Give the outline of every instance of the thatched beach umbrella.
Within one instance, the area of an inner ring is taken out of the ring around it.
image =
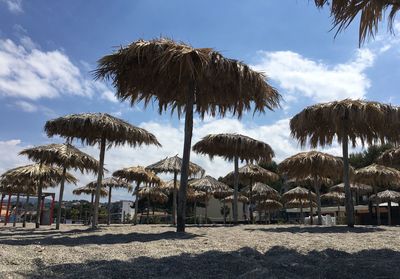
[[[241,192],[247,196],[253,195],[252,196],[252,198],[256,200],[262,200],[271,199],[276,200],[280,198],[279,192],[275,190],[275,189],[268,185],[260,182],[256,182],[252,187],[250,185],[242,189]]]
[[[176,225],[176,221],[177,196],[178,182],[180,188],[180,184],[177,179],[178,174],[181,173],[183,161],[178,155],[171,157],[167,157],[164,159],[146,167],[148,169],[153,171],[157,173],[173,173],[174,175],[173,184],[173,188],[172,192],[173,194],[173,198],[172,221],[174,225]],[[195,163],[189,162],[188,172],[188,176],[200,174],[202,177],[204,174],[204,169]]]
[[[300,210],[300,214],[302,219],[304,219],[304,215],[303,211],[304,205],[308,204],[310,207],[311,215],[313,215],[313,209],[315,202],[313,202],[317,199],[316,194],[304,188],[298,186],[286,192],[282,195],[281,199],[285,204],[290,201],[294,200],[299,201],[298,203]]]
[[[272,199],[266,199],[257,204],[257,209],[260,211],[264,210],[265,223],[267,223],[267,219],[270,224],[271,222],[271,211],[276,211],[284,207],[283,206],[278,200]],[[267,212],[268,214],[268,218],[266,218]],[[261,219],[261,215],[260,213],[260,217]]]
[[[113,174],[113,176],[125,179],[129,182],[136,182],[136,186],[134,191],[135,199],[135,204],[134,223],[136,226],[137,222],[138,202],[138,191],[142,183],[155,183],[160,185],[161,183],[162,185],[161,180],[155,173],[150,170],[146,170],[144,167],[140,166],[135,166],[137,167],[130,167],[115,171]]]
[[[284,202],[284,207],[287,208],[300,208],[301,219],[303,223],[304,221],[304,213],[303,211],[304,205],[309,205],[311,213],[313,207],[317,207],[317,203],[314,202],[314,201],[307,198],[294,198]],[[312,213],[310,216],[310,221],[312,221]]]
[[[206,198],[205,203],[205,215],[206,223],[207,225],[208,213],[208,202],[209,196],[215,192],[219,192],[220,193],[225,192],[229,192],[230,188],[229,186],[208,175],[205,175],[207,176],[197,179],[195,179],[189,180],[188,185],[192,188],[198,191],[204,192],[207,194],[208,198]],[[224,209],[225,211],[225,206]]]
[[[391,225],[391,202],[400,202],[400,193],[395,191],[390,190],[387,190],[380,192],[371,196],[370,199],[378,203],[387,202],[388,204],[388,225]]]
[[[308,188],[314,188],[315,178],[315,177],[311,176],[311,175],[306,177],[298,179],[297,178],[293,178],[286,181],[286,184],[293,188],[298,186]],[[323,185],[329,187],[333,185],[334,184],[333,180],[326,177],[317,177],[318,186],[319,185]]]
[[[317,196],[318,214],[318,224],[321,225],[322,223],[321,207],[320,192],[321,185],[319,179],[326,177],[337,179],[341,177],[343,170],[343,160],[329,154],[316,151],[310,151],[308,152],[302,152],[288,158],[283,161],[279,164],[279,171],[284,174],[289,178],[301,179],[311,176],[313,180],[313,186]]]
[[[358,183],[364,183],[373,186],[376,195],[378,187],[386,187],[384,188],[393,187],[399,187],[400,183],[400,171],[396,170],[396,169],[376,164],[373,164],[366,167],[356,170],[355,174],[354,181]],[[380,218],[379,201],[376,206],[377,216],[377,222],[380,226]]]
[[[345,99],[345,100],[319,104],[308,107],[291,119],[290,124],[291,132],[292,136],[298,140],[303,147],[308,142],[313,147],[331,145],[335,139],[342,144],[343,154],[343,180],[345,185],[347,226],[354,227],[354,208],[349,185],[349,173],[348,146],[349,140],[354,147],[359,139],[362,145],[366,144],[372,144],[379,140],[384,141],[389,138],[398,142],[398,135],[393,135],[393,131],[388,126],[398,122],[397,108],[376,102],[370,102],[359,100],[355,100]]]
[[[101,187],[106,188],[108,187],[108,196],[107,217],[107,225],[110,225],[111,219],[111,205],[112,189],[122,189],[120,188],[127,189],[129,193],[130,192],[132,191],[132,187],[130,184],[119,178],[111,177],[106,178],[102,179],[100,188]],[[90,188],[96,188],[97,190],[97,180],[89,183],[88,186]]]
[[[124,100],[128,100],[132,105],[143,100],[146,106],[154,100],[158,101],[159,113],[171,107],[178,112],[178,116],[185,113],[185,135],[178,210],[178,222],[177,231],[185,231],[185,223],[186,195],[193,124],[193,111],[197,112],[202,119],[206,114],[225,116],[228,112],[241,118],[243,112],[252,109],[262,112],[279,106],[280,96],[277,91],[267,83],[263,74],[254,71],[244,64],[236,60],[224,58],[221,54],[210,48],[194,48],[188,45],[161,38],[149,41],[139,40],[124,48],[120,48],[114,53],[100,59],[98,68],[95,73],[97,78],[111,79],[117,90],[117,98]]]
[[[66,170],[71,169],[78,170],[82,172],[93,171],[95,174],[98,170],[99,164],[97,160],[68,143],[63,144],[52,144],[30,148],[24,150],[20,152],[20,155],[27,155],[29,159],[39,163],[50,165],[56,165],[59,167],[63,168],[63,176],[60,183],[59,198],[59,205],[57,210],[56,229],[59,229],[61,216],[61,207],[63,199],[65,176]]]
[[[356,201],[356,203],[357,205],[359,198],[360,193],[361,195],[370,193],[373,191],[373,187],[372,186],[360,183],[350,183],[350,188],[351,192],[355,193]],[[339,183],[339,184],[332,186],[329,189],[329,191],[338,192],[343,192],[344,194],[345,190],[344,183]]]
[[[398,169],[400,168],[400,148],[398,147],[396,148],[392,148],[385,151],[376,159],[376,162],[381,165],[392,167]]]
[[[249,198],[251,206],[250,207],[250,218],[252,222],[254,221],[253,214],[253,209],[252,207],[253,203],[253,199],[252,190],[255,182],[262,182],[267,183],[274,182],[279,180],[279,175],[263,168],[257,165],[251,164],[247,164],[237,170],[238,180],[243,184],[249,184],[250,188]],[[234,181],[236,172],[230,172],[225,176],[223,180],[227,182]]]
[[[57,168],[42,164],[32,164],[18,167],[7,171],[1,175],[0,179],[4,179],[12,183],[15,182],[21,183],[35,181],[37,182],[37,194],[38,198],[37,205],[36,228],[40,227],[41,204],[42,192],[42,188],[45,187],[55,186],[60,183],[63,178],[69,183],[76,184],[77,180],[74,176],[67,172],[64,173],[62,168]]]
[[[197,153],[208,155],[212,159],[216,156],[220,156],[229,161],[234,161],[234,170],[232,173],[232,179],[234,187],[234,196],[235,197],[233,204],[233,219],[236,224],[238,220],[237,201],[239,178],[239,160],[249,162],[260,161],[267,162],[271,161],[274,154],[273,150],[268,144],[240,134],[209,134],[193,146],[193,150]]]
[[[85,113],[81,114],[73,114],[47,121],[45,127],[46,134],[50,137],[57,135],[63,137],[70,141],[74,139],[78,139],[87,144],[92,146],[98,144],[100,145],[100,150],[98,176],[97,181],[98,189],[95,196],[94,217],[92,227],[96,229],[98,218],[98,208],[100,197],[100,187],[103,176],[104,159],[106,146],[111,147],[126,144],[135,147],[143,144],[148,145],[152,144],[161,146],[154,135],[143,129],[134,126],[125,121],[105,113]]]
[[[82,187],[79,187],[73,190],[73,194],[76,195],[83,195],[81,194],[89,195],[91,196],[90,209],[90,218],[93,218],[94,204],[94,197],[96,193],[97,189],[96,185],[92,183],[90,183]],[[107,197],[108,195],[108,191],[103,187],[101,187],[100,192],[100,196],[103,197]]]
[[[338,208],[338,214],[340,210],[340,204],[345,202],[345,194],[342,192],[329,192],[322,195],[321,194],[321,199],[324,200],[331,200],[335,202],[337,204]]]
[[[187,201],[194,203],[194,207],[193,205],[194,211],[194,222],[196,225],[197,221],[197,202],[204,202],[204,204],[209,197],[206,192],[199,191],[195,190],[192,188],[188,188],[187,195]]]
[[[161,187],[153,186],[147,184],[146,185],[139,188],[137,192],[137,196],[139,199],[146,198],[147,198],[147,222],[149,223],[150,202],[157,203],[164,203],[168,201],[168,197],[167,195],[163,193],[162,189],[159,188]],[[153,208],[153,213],[154,211],[154,206]]]

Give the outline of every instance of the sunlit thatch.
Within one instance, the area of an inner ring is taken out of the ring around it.
[[[96,173],[98,170],[99,165],[98,161],[91,156],[81,151],[77,148],[68,143],[63,144],[50,144],[26,149],[20,152],[21,155],[27,155],[29,159],[39,163],[50,165],[56,165],[67,169],[71,169],[80,170],[81,172],[88,171],[92,171]]]
[[[149,170],[147,170],[143,167],[141,166],[138,166],[134,167],[130,167],[115,171],[113,174],[113,176],[118,178],[127,180],[128,182],[145,183],[152,183],[159,184],[161,183],[161,179],[153,172]]]
[[[108,146],[127,144],[131,146],[139,146],[143,144],[149,145],[152,144],[159,146],[161,146],[154,135],[143,129],[138,127],[136,127],[125,121],[105,113],[84,113],[80,114],[72,114],[47,121],[44,129],[49,137],[56,135],[63,137],[70,141],[74,139],[80,139],[84,144],[93,145],[99,143],[102,138],[105,138]]]
[[[279,171],[284,174],[289,178],[301,179],[311,176],[312,178],[317,177],[325,177],[337,179],[342,177],[343,171],[343,162],[341,159],[329,154],[317,151],[310,151],[308,152],[302,152],[287,158],[279,164]]]
[[[282,195],[281,200],[286,203],[287,201],[295,199],[309,199],[310,194],[313,200],[316,200],[316,194],[304,188],[300,187],[296,187],[286,192]]]
[[[109,187],[117,189],[120,188],[124,188],[128,190],[128,191],[132,191],[132,185],[121,179],[113,177],[103,178],[101,186],[104,187]],[[96,188],[97,182],[96,180],[87,184],[86,186],[90,188]]]
[[[205,176],[205,177],[197,179],[193,179],[189,181],[188,185],[194,189],[198,191],[206,192],[208,193],[212,193],[215,191],[229,191],[230,187],[224,183],[219,181],[216,179],[208,175]]]
[[[246,165],[239,168],[239,181],[244,184],[259,182],[270,183],[279,180],[279,175],[263,168],[257,165],[251,164],[246,164]],[[232,184],[234,177],[234,172],[229,172],[223,179],[223,181],[227,183]]]
[[[310,205],[310,201],[306,199],[296,198],[294,199],[292,199],[285,202],[284,205],[285,208],[308,208]],[[313,200],[312,205],[313,208],[317,207],[317,202],[316,204]]]
[[[256,205],[257,210],[268,210],[272,211],[274,210],[278,210],[284,207],[283,206],[279,201],[272,199],[268,199],[266,200],[261,201]]]
[[[398,120],[397,109],[389,105],[368,101],[344,99],[346,100],[317,104],[306,108],[291,119],[290,126],[292,136],[298,140],[303,147],[308,142],[313,147],[331,145],[335,138],[340,144],[347,135],[353,146],[356,146],[358,139],[362,145],[366,144],[375,144],[378,140],[385,141],[388,137],[392,140],[397,140],[388,127],[388,123],[393,123]]]
[[[144,186],[139,188],[138,192],[137,193],[137,197],[141,199],[143,198],[147,198],[151,200],[149,201],[160,203],[164,203],[168,201],[168,196],[164,194],[160,188],[158,187],[151,186],[147,185]]]
[[[379,25],[384,19],[385,13],[390,10],[387,17],[388,29],[392,32],[394,32],[393,27],[396,13],[400,10],[400,3],[396,0],[381,0],[377,1],[373,0],[314,0],[316,4],[319,8],[329,4],[332,18],[333,17],[333,27],[338,29],[336,34],[347,28],[354,19],[360,16],[359,33],[359,43],[362,44],[368,36],[374,37],[378,30]]]
[[[400,148],[391,148],[391,149],[384,151],[376,160],[377,163],[381,165],[392,167],[396,168],[396,169],[400,168]]]
[[[385,186],[390,187],[400,187],[400,171],[396,170],[396,169],[376,164],[373,164],[366,167],[356,170],[354,180],[355,182],[368,184],[374,187],[381,187]]]
[[[218,114],[223,116],[229,111],[239,116],[254,103],[254,109],[262,112],[267,108],[272,109],[278,106],[280,97],[277,91],[265,82],[265,78],[262,74],[251,69],[246,65],[236,60],[224,58],[221,54],[210,48],[194,48],[182,43],[178,43],[168,39],[161,38],[148,41],[138,40],[125,47],[117,49],[113,54],[105,56],[98,61],[98,68],[95,72],[95,78],[110,79],[117,90],[116,97],[122,100],[128,100],[132,105],[140,101],[144,101],[145,105],[150,104],[154,97],[158,102],[160,112],[171,108],[182,112],[186,103],[187,93],[190,89],[190,82],[194,82],[196,96],[195,110],[202,118],[207,113],[214,115]]]
[[[76,195],[86,194],[87,195],[95,195],[96,191],[96,188],[90,187],[88,187],[87,185],[83,187],[79,187],[73,190],[73,194]],[[103,187],[100,189],[100,193],[101,197],[107,197],[108,195],[108,191],[104,188]]]
[[[372,186],[360,183],[350,183],[350,189],[353,191],[358,191],[359,194],[365,194],[370,193],[373,191],[373,187]],[[340,183],[329,188],[329,191],[336,192],[343,192],[343,194],[345,190],[344,187],[344,183]]]
[[[178,157],[178,155],[176,155],[172,157],[166,157],[166,158],[148,166],[145,168],[151,170],[157,173],[166,172],[175,173],[179,173],[181,172],[182,164],[182,158]],[[198,165],[194,163],[190,162],[189,165],[189,175],[195,175],[200,174],[202,177],[204,174],[204,169]]]
[[[274,157],[274,153],[272,149],[268,144],[240,134],[210,134],[205,137],[194,145],[192,149],[197,153],[207,155],[212,159],[216,156],[221,156],[226,160],[233,161],[235,157],[238,157],[241,161],[254,162],[254,161],[259,162],[259,161],[268,162]]]
[[[296,187],[298,186],[303,187],[307,187],[309,188],[314,186],[314,178],[311,176],[306,176],[308,177],[298,179],[294,178],[287,180],[286,183],[291,187]],[[318,185],[331,186],[334,184],[333,180],[330,179],[325,177],[317,177],[317,181]]]
[[[253,199],[258,200],[275,199],[275,200],[280,198],[278,191],[277,191],[271,187],[263,183],[259,182],[256,183],[251,186],[252,185],[250,185],[246,187],[241,190],[241,193],[247,196],[248,197],[252,196]]]
[[[400,193],[395,191],[389,190],[384,190],[386,191],[379,192],[376,194],[370,196],[370,200],[381,203],[384,202],[400,202]]]
[[[238,201],[244,203],[248,203],[249,201],[249,199],[245,196],[239,193],[238,196]],[[228,202],[233,202],[234,200],[234,196],[232,195],[229,196],[223,199],[223,201]]]
[[[321,197],[322,200],[332,200],[338,203],[341,203],[345,201],[345,194],[342,192],[327,192],[329,193],[322,194]]]

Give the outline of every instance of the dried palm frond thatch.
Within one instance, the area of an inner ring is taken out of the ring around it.
[[[76,195],[86,194],[87,195],[94,195],[96,192],[96,188],[93,188],[86,186],[82,187],[79,187],[73,190],[73,194]],[[108,192],[105,188],[101,188],[100,193],[101,197],[106,197],[108,196]]]
[[[315,179],[315,177],[309,176],[307,176],[307,177],[299,179],[293,178],[286,181],[287,185],[289,185],[292,189],[292,187],[296,187],[298,186],[310,188],[314,187]],[[328,186],[328,187],[333,185],[334,184],[333,180],[330,179],[325,177],[317,177],[317,181],[319,185]]]
[[[372,186],[360,183],[350,183],[350,187],[351,191],[357,191],[361,194],[365,194],[370,193],[373,191],[373,187]],[[343,192],[345,191],[344,187],[344,183],[339,183],[339,184],[332,186],[329,189],[329,191],[336,192]]]
[[[100,197],[99,192],[101,183],[103,176],[104,159],[106,146],[111,147],[126,144],[135,147],[143,144],[148,145],[153,144],[157,146],[161,146],[154,135],[144,129],[134,126],[123,120],[105,113],[84,113],[80,114],[72,114],[47,121],[45,125],[45,131],[49,137],[56,135],[63,137],[70,141],[74,139],[79,139],[83,143],[90,145],[99,144],[100,148],[99,163],[97,183],[98,185],[95,197],[93,228],[96,228],[98,219],[98,209]]]
[[[189,188],[187,192],[187,197],[188,201],[193,202],[202,201],[200,202],[205,202],[208,197],[208,194],[205,192],[199,191]]]
[[[247,196],[247,197],[251,197],[256,200],[261,200],[272,199],[276,200],[281,198],[278,192],[273,188],[266,184],[259,182],[255,182],[252,186],[250,185],[246,187],[241,190],[241,193]]]
[[[357,183],[363,183],[368,184],[374,187],[400,187],[400,171],[396,170],[396,169],[376,164],[373,164],[366,167],[356,170],[354,180]]]
[[[246,164],[238,169],[239,179],[240,182],[244,184],[252,184],[255,182],[262,182],[267,183],[274,182],[278,180],[279,180],[279,175],[275,173],[265,169],[258,165],[250,164]],[[234,172],[229,172],[223,179],[224,182],[231,183],[234,179]]]
[[[301,187],[296,187],[286,192],[282,195],[281,200],[285,203],[290,200],[295,199],[308,199],[311,195],[312,200],[316,201],[316,194],[312,192],[311,191]]]
[[[238,164],[239,160],[246,161],[251,163],[255,161],[270,162],[274,156],[274,153],[272,149],[268,144],[240,134],[209,134],[193,146],[193,150],[197,153],[208,155],[211,160],[216,156],[220,156],[229,161],[234,161],[234,171],[231,180],[234,186],[234,196],[237,196],[238,192],[239,177],[243,178],[239,173]],[[236,223],[238,218],[237,209],[237,199],[233,204],[233,214],[234,222]]]
[[[388,204],[388,225],[391,225],[391,203],[394,202],[400,202],[400,193],[395,191],[387,190],[380,192],[375,194],[370,197],[370,201],[371,200],[377,203],[379,208],[379,203],[383,202],[387,202]]]
[[[189,180],[189,181],[188,185],[195,190],[210,193],[212,193],[216,191],[228,191],[232,189],[227,185],[225,183],[221,182],[214,178],[208,175],[206,175],[206,176],[202,178]]]
[[[136,195],[135,202],[134,224],[137,224],[138,202],[137,191],[138,193],[139,188],[142,183],[149,183],[161,185],[162,183],[161,179],[152,171],[148,170],[141,166],[137,166],[135,167],[131,167],[118,170],[113,173],[113,176],[117,177],[122,178],[130,182],[136,182],[136,186],[135,188],[134,195]]]
[[[343,192],[327,192],[329,193],[322,194],[321,197],[322,200],[332,200],[336,202],[340,203],[345,201],[345,196]]]
[[[391,149],[384,151],[376,160],[376,161],[378,164],[396,168],[397,169],[399,169],[400,167],[400,148],[391,148]]]
[[[39,163],[50,165],[56,165],[63,168],[64,172],[69,169],[80,170],[83,174],[84,170],[85,172],[92,171],[95,173],[97,173],[99,167],[99,163],[97,160],[68,143],[63,144],[52,144],[40,146],[29,148],[24,150],[19,153],[21,155],[27,155],[29,159]],[[59,198],[59,204],[61,205],[63,200],[64,187],[65,179],[63,178],[60,183]],[[58,205],[57,212],[56,225],[56,229],[59,229],[60,225],[61,215],[61,206]]]
[[[37,207],[36,224],[35,223],[36,229],[40,227],[40,215],[41,210],[40,201],[42,197],[42,187],[53,187],[60,183],[63,180],[67,182],[67,183],[76,184],[77,180],[72,174],[68,173],[65,169],[53,167],[39,163],[40,164],[34,164],[22,166],[9,170],[4,173],[0,176],[0,179],[3,180],[3,179],[9,183],[21,185],[34,182],[34,185],[37,186],[36,192],[38,199]]]
[[[400,9],[400,2],[397,0],[382,0],[378,1],[372,0],[334,0],[330,1],[326,0],[315,0],[315,4],[321,8],[326,5],[330,5],[331,15],[333,18],[333,28],[338,28],[335,36],[346,29],[358,15],[360,15],[359,34],[359,44],[361,45],[367,37],[374,37],[378,31],[379,23],[382,22],[386,11],[390,9],[387,19],[388,28],[391,32],[395,32],[393,26],[396,14]]]
[[[236,60],[225,58],[219,53],[210,48],[195,48],[183,43],[178,43],[168,39],[162,38],[148,41],[140,40],[118,50],[113,54],[105,56],[99,60],[95,78],[111,79],[117,91],[116,96],[122,100],[127,100],[133,105],[138,102],[143,101],[145,105],[151,104],[153,100],[157,100],[160,113],[170,108],[177,111],[179,116],[185,112],[185,135],[178,212],[178,222],[177,231],[185,231],[186,196],[191,143],[193,126],[193,111],[197,112],[202,119],[206,114],[223,116],[228,113],[241,117],[243,112],[254,108],[254,111],[263,112],[267,109],[273,109],[279,106],[280,96],[278,92],[267,83],[264,75],[253,70],[248,66]]]
[[[309,207],[310,203],[310,201],[306,199],[296,198],[295,199],[289,200],[284,203],[284,207],[287,208],[298,208],[302,209],[306,207]],[[313,208],[317,207],[317,205],[313,200],[312,202],[312,206]]]
[[[225,160],[232,161],[237,157],[242,161],[251,162],[259,162],[261,161],[270,162],[275,155],[273,150],[268,144],[240,134],[210,134],[205,137],[194,145],[192,149],[197,153],[207,155],[212,159],[216,156],[223,157]]]
[[[260,201],[257,205],[256,209],[257,208],[259,210],[270,210],[268,211],[278,210],[284,207],[283,206],[279,201],[272,199],[268,199],[266,200]]]
[[[249,199],[245,196],[239,193],[237,197],[237,200],[242,203],[248,203],[249,201]],[[222,200],[226,202],[232,202],[233,204],[234,200],[234,195],[231,195],[227,197]]]
[[[349,184],[349,172],[350,168],[348,158],[348,148],[349,140],[354,147],[359,139],[362,145],[366,144],[372,144],[379,141],[383,142],[388,139],[394,143],[399,141],[399,134],[393,132],[399,120],[398,109],[389,105],[376,102],[371,102],[360,100],[354,100],[346,99],[344,100],[318,104],[308,107],[293,117],[290,122],[290,127],[292,136],[297,139],[303,147],[308,142],[313,147],[329,145],[336,139],[342,144],[343,154],[343,180],[345,185],[347,226],[354,227],[354,207]]]
[[[168,173],[173,173],[174,175],[172,192],[173,194],[173,203],[172,216],[173,214],[172,222],[175,226],[177,219],[176,213],[177,203],[177,190],[180,186],[180,183],[178,181],[178,174],[182,171],[183,160],[177,155],[170,157],[166,157],[166,158],[148,166],[145,168],[153,171],[157,173],[163,172]],[[202,177],[206,171],[202,167],[194,163],[189,162],[188,173],[189,176],[193,176],[198,174]]]

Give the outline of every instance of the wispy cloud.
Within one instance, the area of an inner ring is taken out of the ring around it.
[[[2,2],[6,4],[9,11],[16,14],[24,12],[23,11],[22,4],[22,0],[0,0],[0,2]]]

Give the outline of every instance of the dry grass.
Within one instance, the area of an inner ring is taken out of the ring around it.
[[[207,278],[215,277],[224,278],[396,278],[400,272],[400,227],[358,227],[349,231],[347,227],[327,227],[256,225],[251,225],[232,227],[188,227],[186,235],[175,233],[173,227],[157,225],[116,225],[109,227],[102,226],[96,231],[91,231],[82,226],[62,226],[61,232],[45,229],[41,230],[0,228],[0,278],[33,278],[37,277],[70,278]]]

